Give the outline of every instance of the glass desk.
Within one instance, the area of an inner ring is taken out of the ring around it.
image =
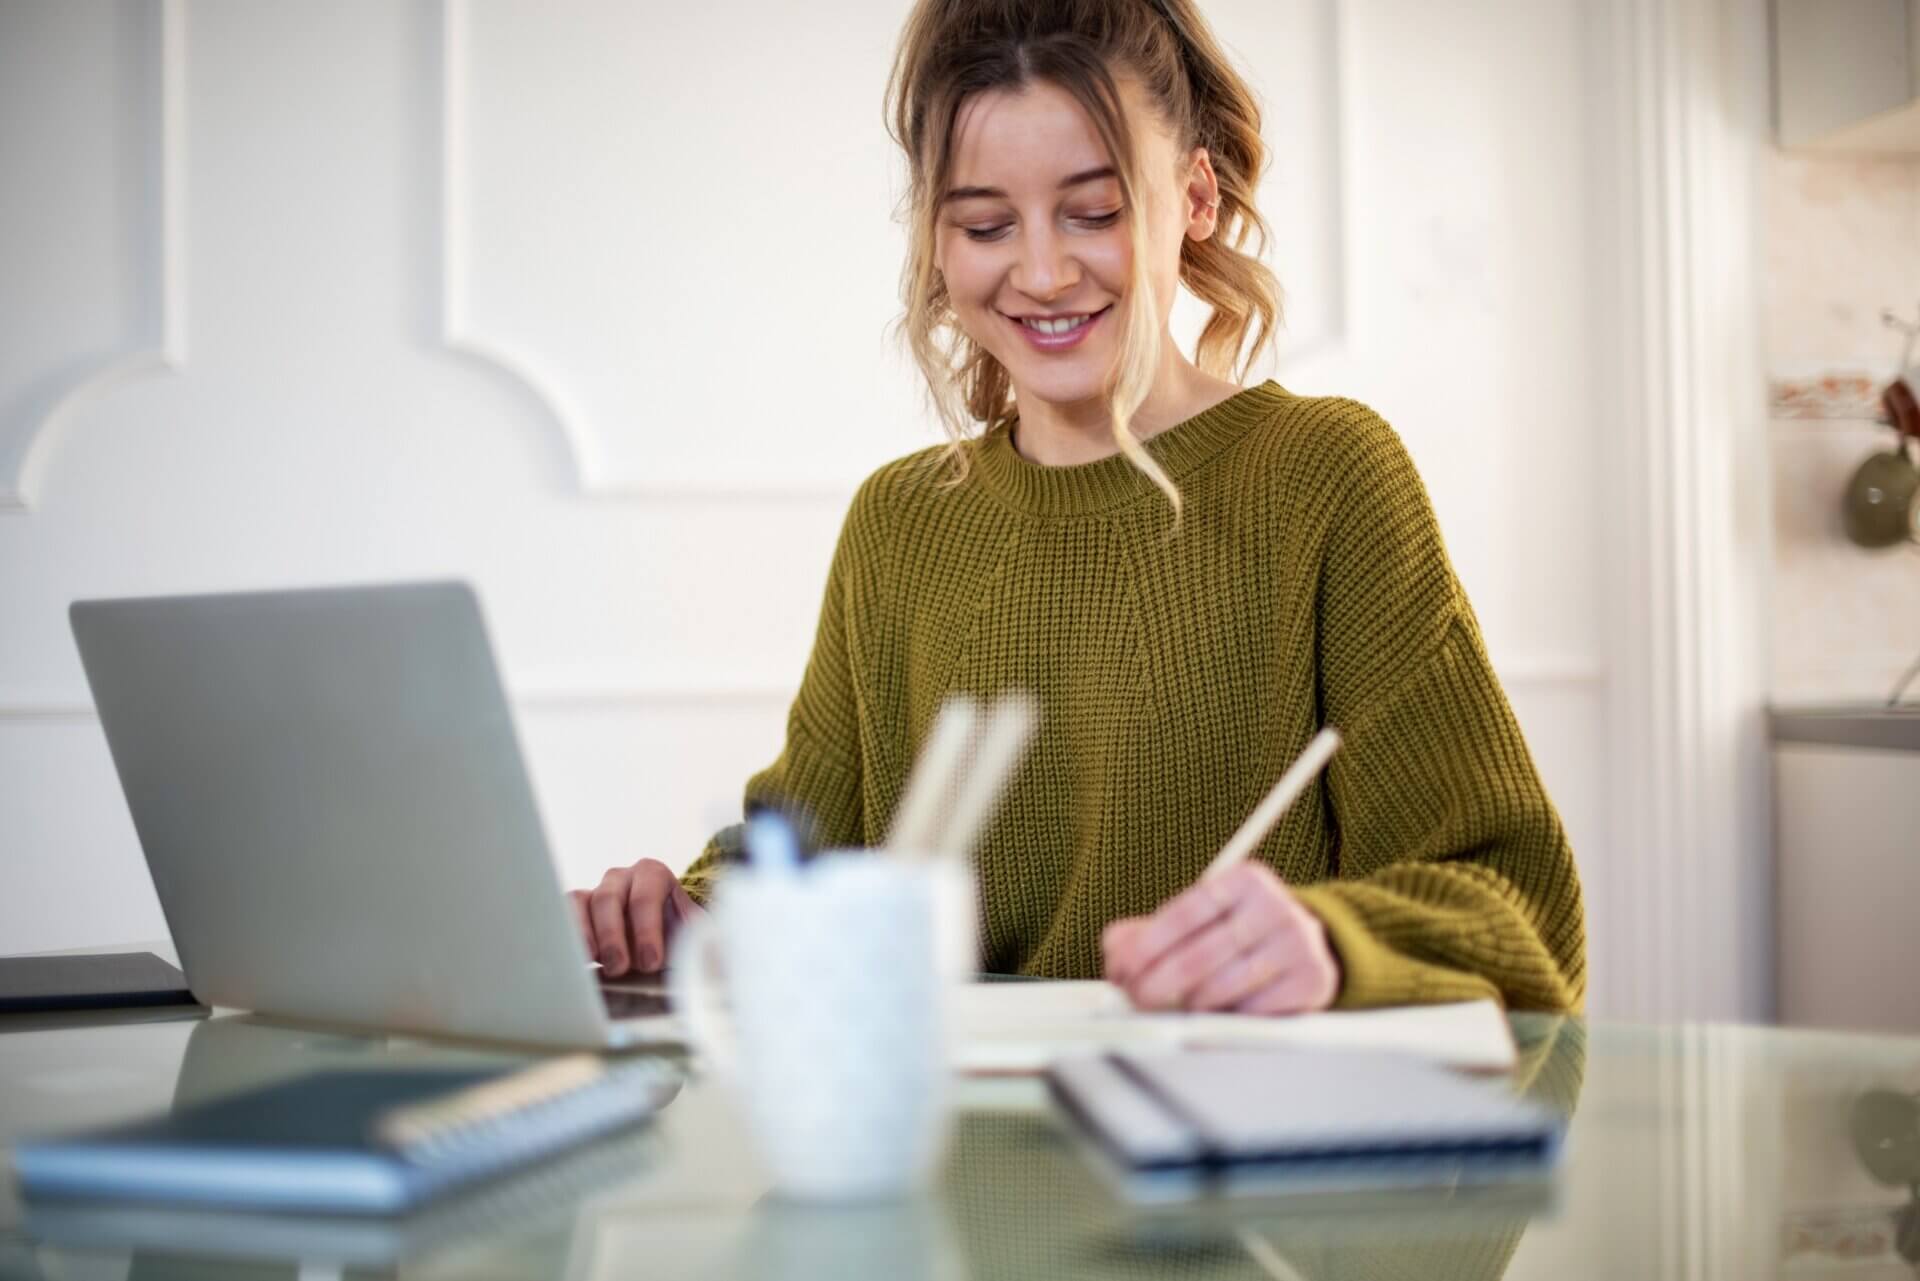
[[[911,1203],[852,1209],[805,1208],[770,1197],[729,1098],[719,1085],[693,1079],[650,1125],[398,1221],[338,1222],[224,1216],[43,1214],[0,1186],[0,1278],[532,1277],[584,1281],[618,1278],[1253,1278],[1912,1278],[1898,1235],[1920,1236],[1905,1210],[1911,1191],[1874,1181],[1851,1129],[1855,1100],[1869,1090],[1920,1091],[1920,1040],[1712,1026],[1645,1027],[1516,1016],[1524,1063],[1514,1086],[1571,1113],[1567,1152],[1555,1183],[1542,1195],[1456,1191],[1322,1199],[1319,1203],[1205,1203],[1174,1209],[1136,1210],[1116,1200],[1068,1141],[1034,1080],[970,1080],[937,1186]],[[236,1015],[196,1018],[157,1013],[0,1020],[0,1146],[17,1136],[122,1120],[299,1072],[351,1064],[501,1061],[508,1056],[406,1038],[341,1035]],[[1913,1157],[1920,1134],[1867,1135],[1876,1162]]]

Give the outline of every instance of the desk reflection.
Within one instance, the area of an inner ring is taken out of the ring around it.
[[[1415,1277],[1464,1280],[1500,1278],[1542,1197],[1487,1189],[1267,1201],[1222,1200],[1147,1209],[1122,1204],[1098,1181],[1053,1113],[1028,1107],[974,1108],[959,1115],[941,1178],[929,1195],[903,1204],[839,1209],[811,1208],[761,1196],[730,1209],[691,1205],[674,1212],[631,1206],[584,1225],[572,1281],[732,1277],[755,1281],[821,1281],[872,1277],[919,1281],[1147,1278],[1177,1281]],[[1524,1032],[1515,1088],[1569,1116],[1578,1100],[1586,1063],[1585,1027],[1570,1021],[1535,1021]]]
[[[189,1277],[245,1279],[409,1276],[438,1257],[496,1254],[526,1260],[547,1259],[549,1276],[562,1268],[583,1199],[661,1162],[660,1138],[650,1126],[609,1137],[399,1217],[302,1215],[155,1206],[28,1202],[22,1228],[35,1240],[82,1252],[130,1251],[128,1281],[165,1281]],[[173,1093],[175,1111],[296,1075],[330,1070],[490,1065],[512,1067],[535,1061],[535,1055],[306,1028],[251,1016],[229,1016],[199,1022],[187,1039]]]
[[[1530,1190],[1357,1195],[1310,1200],[1219,1202],[1150,1210],[1120,1206],[1100,1187],[1049,1116],[978,1112],[961,1118],[943,1192],[970,1278],[979,1281],[1019,1278],[1296,1278],[1317,1280],[1420,1277],[1438,1281],[1492,1281],[1502,1275],[1534,1211],[1544,1202]],[[1577,1104],[1586,1066],[1585,1025],[1565,1019],[1537,1022],[1521,1030],[1515,1089],[1570,1118]]]
[[[959,1114],[941,1177],[927,1195],[904,1202],[838,1209],[789,1203],[767,1194],[733,1110],[720,1090],[688,1090],[656,1123],[403,1218],[383,1221],[75,1209],[63,1218],[29,1206],[28,1235],[77,1255],[55,1258],[55,1274],[93,1275],[75,1262],[108,1264],[107,1250],[129,1261],[128,1281],[170,1281],[174,1278],[426,1278],[534,1276],[576,1281],[736,1277],[760,1281],[821,1281],[871,1277],[918,1281],[1015,1278],[1334,1279],[1404,1277],[1489,1280],[1502,1276],[1539,1203],[1470,1189],[1277,1202],[1225,1200],[1143,1209],[1118,1202],[1084,1161],[1056,1116],[1031,1104],[973,1107]],[[299,1072],[337,1067],[460,1062],[514,1057],[418,1042],[305,1031],[250,1018],[227,1018],[195,1027],[173,1096],[178,1107]],[[1586,1066],[1586,1028],[1569,1020],[1529,1020],[1521,1027],[1516,1089],[1569,1116],[1578,1101]]]

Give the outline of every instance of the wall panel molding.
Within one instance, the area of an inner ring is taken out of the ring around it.
[[[1496,673],[1503,685],[1519,688],[1586,688],[1604,686],[1608,680],[1608,671],[1603,661],[1575,655],[1542,654],[1538,655],[1523,655],[1509,662],[1494,662]]]
[[[611,673],[587,679],[557,675],[539,675],[512,682],[510,698],[515,707],[536,713],[629,706],[722,706],[791,701],[798,683],[765,677],[712,675],[652,677]],[[1608,683],[1604,664],[1578,657],[1540,655],[1495,665],[1502,684],[1517,690],[1577,689],[1597,692]],[[97,720],[91,700],[79,695],[0,691],[0,722],[70,722]]]
[[[75,418],[87,407],[122,386],[150,375],[181,371],[187,360],[186,246],[185,218],[186,180],[186,0],[161,0],[153,54],[157,64],[158,99],[154,138],[158,154],[157,208],[151,250],[158,269],[157,345],[122,356],[80,376],[56,397],[51,408],[27,433],[12,477],[0,477],[0,511],[29,512],[37,505],[51,458]]]
[[[1322,328],[1295,345],[1284,346],[1275,365],[1275,375],[1306,375],[1349,358],[1352,278],[1347,229],[1349,211],[1352,205],[1350,151],[1358,144],[1350,132],[1351,116],[1346,96],[1355,80],[1345,56],[1353,44],[1346,27],[1352,0],[1318,0],[1316,7],[1320,39],[1315,55],[1327,78],[1314,122],[1323,152],[1321,170],[1315,177],[1324,195],[1317,257],[1327,272]],[[1271,133],[1274,121],[1263,119],[1263,133]]]
[[[559,437],[580,491],[593,492],[603,467],[591,437],[582,428],[581,411],[568,397],[556,375],[540,367],[538,360],[478,334],[469,320],[467,306],[469,293],[468,176],[468,120],[469,6],[466,0],[442,0],[440,11],[441,276],[440,307],[441,341],[446,348],[529,395],[540,409],[549,429]]]
[[[1766,140],[1766,18],[1763,0],[1612,0],[1589,11],[1597,192],[1609,193],[1595,278],[1608,292],[1597,386],[1606,389],[1610,660],[1608,795],[1615,819],[1612,860],[1592,900],[1613,950],[1596,958],[1595,983],[1611,1016],[1764,1020],[1771,1012],[1771,868],[1764,727],[1767,521],[1766,396],[1760,337],[1757,158]]]
[[[605,457],[580,405],[567,390],[565,375],[538,356],[480,332],[471,320],[468,305],[471,261],[468,212],[470,128],[469,124],[470,0],[442,0],[440,55],[441,220],[442,224],[440,312],[441,341],[447,349],[531,398],[545,424],[561,443],[579,495],[619,501],[691,503],[846,502],[853,492],[850,485],[789,486],[733,485],[656,487],[624,483],[610,477]]]

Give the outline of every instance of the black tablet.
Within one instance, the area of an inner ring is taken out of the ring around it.
[[[197,1004],[181,971],[149,951],[99,954],[0,957],[0,1014],[73,1010]]]

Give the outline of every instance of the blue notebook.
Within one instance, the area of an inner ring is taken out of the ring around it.
[[[425,1069],[315,1073],[176,1111],[166,1116],[89,1133],[20,1141],[11,1155],[24,1194],[28,1199],[81,1198],[318,1213],[401,1213],[440,1194],[642,1120],[671,1098],[680,1085],[677,1071],[659,1060],[643,1059],[611,1065],[581,1054],[522,1069]]]

